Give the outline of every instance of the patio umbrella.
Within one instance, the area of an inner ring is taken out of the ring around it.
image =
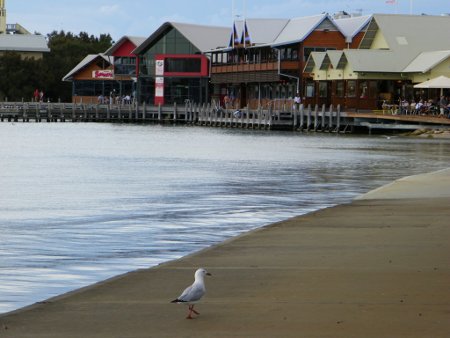
[[[443,93],[443,89],[446,88],[450,88],[450,78],[445,76],[440,76],[435,78],[434,78],[424,82],[414,85],[414,88],[422,88],[426,89],[435,88],[440,88],[441,90],[441,96]]]

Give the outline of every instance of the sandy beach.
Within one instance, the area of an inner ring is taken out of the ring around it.
[[[450,337],[450,169],[429,174],[407,177],[375,190],[347,204],[329,208],[274,224],[245,234],[181,259],[163,264],[154,268],[139,270],[0,316],[0,337],[34,338],[139,337]],[[207,294],[195,308],[201,313],[196,319],[186,320],[187,306],[169,303],[192,281],[195,269],[202,266],[214,275],[206,280]]]

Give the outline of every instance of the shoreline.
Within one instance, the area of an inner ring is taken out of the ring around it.
[[[450,258],[450,226],[450,168],[432,173],[405,177],[361,196],[350,203],[327,208],[279,222],[248,232],[174,261],[170,261],[152,268],[133,271],[5,314],[0,315],[0,337],[171,337],[184,336],[209,337],[213,336],[234,337],[298,337],[299,333],[308,337],[370,337],[395,336],[422,337],[426,336],[445,337],[450,330],[448,319],[450,303],[448,262]],[[196,308],[202,313],[195,321],[185,320],[186,310],[184,306],[169,303],[192,279],[193,271],[200,266],[206,267],[214,276],[206,280],[208,293]]]

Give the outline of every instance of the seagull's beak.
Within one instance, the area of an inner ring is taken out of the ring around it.
[[[208,276],[212,276],[212,274],[208,272],[208,273],[205,274]]]

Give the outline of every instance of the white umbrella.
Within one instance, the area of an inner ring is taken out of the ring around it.
[[[423,88],[427,89],[434,88],[440,88],[441,90],[441,96],[443,93],[443,88],[450,88],[450,78],[445,76],[441,76],[434,78],[424,82],[414,85],[414,88]]]

